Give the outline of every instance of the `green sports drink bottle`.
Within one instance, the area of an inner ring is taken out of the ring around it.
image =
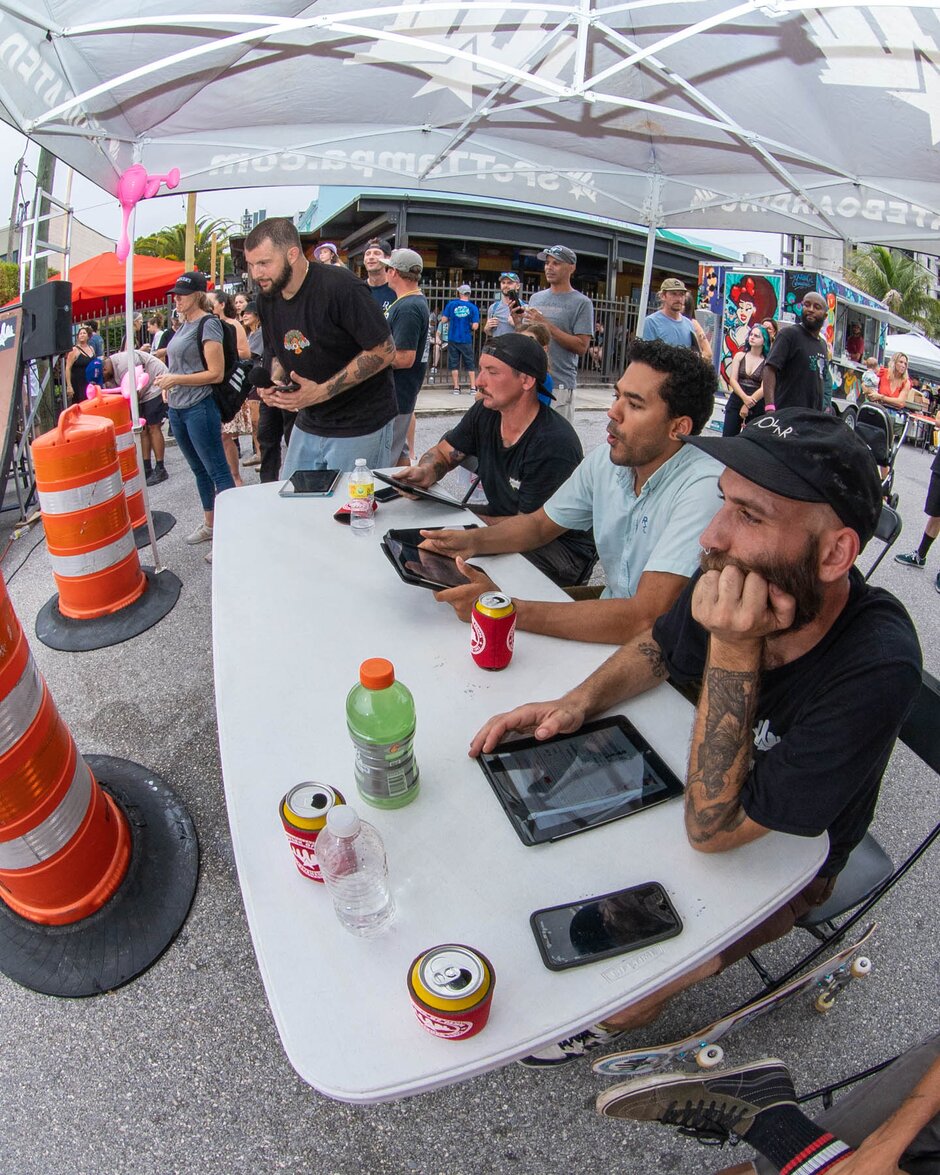
[[[368,803],[379,808],[399,808],[415,799],[419,790],[419,771],[414,755],[413,744],[416,722],[414,702],[411,692],[400,682],[396,681],[393,664],[384,658],[370,658],[360,665],[360,682],[349,691],[346,703],[347,724],[355,749],[355,776],[360,795]]]

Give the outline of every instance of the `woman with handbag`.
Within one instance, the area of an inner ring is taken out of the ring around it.
[[[169,417],[173,435],[194,475],[204,514],[204,522],[184,539],[191,545],[212,541],[215,497],[219,492],[235,487],[221,440],[221,416],[213,394],[213,385],[220,383],[224,374],[223,326],[210,312],[206,296],[207,280],[204,274],[194,271],[183,273],[169,292],[173,296],[180,323],[167,349],[168,373],[155,381],[160,387],[169,406]],[[204,365],[200,353],[200,339],[205,359]],[[205,561],[212,562],[211,548]],[[200,319],[210,319],[200,327]]]

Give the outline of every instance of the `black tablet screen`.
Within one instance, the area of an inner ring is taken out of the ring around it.
[[[527,739],[507,743],[479,761],[520,836],[528,845],[554,840],[622,817],[682,793],[682,784],[627,719],[618,716],[586,725],[579,732],[544,741]]]
[[[442,588],[460,586],[471,581],[458,570],[455,560],[451,558],[434,553],[415,544],[401,541],[390,532],[385,538],[385,542],[391,556],[406,572],[428,583]]]

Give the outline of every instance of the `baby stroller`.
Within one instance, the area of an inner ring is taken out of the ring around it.
[[[897,454],[908,430],[909,418],[906,412],[887,411],[878,405],[861,404],[855,422],[856,431],[870,449],[879,467],[882,479],[882,497],[893,510],[898,505],[898,495],[893,492],[894,466]]]

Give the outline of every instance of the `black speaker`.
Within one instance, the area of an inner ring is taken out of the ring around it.
[[[23,313],[23,331],[21,355],[24,360],[40,359],[60,355],[70,350],[72,346],[72,283],[67,281],[51,281],[24,292],[22,297]]]

